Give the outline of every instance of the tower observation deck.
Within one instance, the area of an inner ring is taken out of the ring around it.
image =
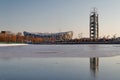
[[[90,12],[90,38],[91,40],[95,40],[98,39],[99,35],[99,29],[98,20],[98,16],[96,8],[92,8],[94,9]]]

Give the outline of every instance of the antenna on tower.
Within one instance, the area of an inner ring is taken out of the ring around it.
[[[92,7],[90,10],[91,13],[97,13],[98,11],[99,10],[95,7]]]

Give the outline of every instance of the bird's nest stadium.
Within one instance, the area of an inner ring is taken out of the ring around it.
[[[28,32],[24,31],[23,33],[25,37],[38,38],[40,38],[44,40],[45,41],[50,41],[48,42],[53,41],[60,41],[71,40],[73,36],[73,31],[62,32],[54,33],[36,33]]]

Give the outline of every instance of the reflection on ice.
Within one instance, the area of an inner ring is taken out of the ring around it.
[[[97,57],[92,57],[94,58],[90,58],[90,70],[92,79],[90,80],[99,80],[97,79],[98,77],[99,64],[99,58]]]
[[[120,62],[120,56],[118,57],[114,57],[100,58],[96,57],[86,58],[78,58],[74,57],[65,58],[67,57],[61,58],[0,58],[0,80],[25,80],[23,79],[30,80],[120,80],[120,75],[119,77],[120,71],[120,65],[114,63],[119,62]],[[99,62],[99,58],[100,60],[100,65]]]
[[[90,59],[90,69],[95,72],[99,71],[98,70],[99,64],[99,58],[95,57],[91,58]]]

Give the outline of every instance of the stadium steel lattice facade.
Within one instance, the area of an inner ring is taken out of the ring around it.
[[[37,38],[41,38],[43,41],[44,42],[50,42],[59,41],[63,41],[72,39],[73,35],[73,32],[71,31],[64,32],[52,33],[36,33],[28,32],[24,31],[23,33],[25,37]]]

